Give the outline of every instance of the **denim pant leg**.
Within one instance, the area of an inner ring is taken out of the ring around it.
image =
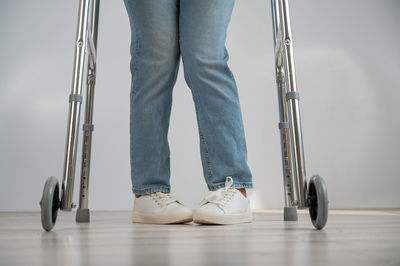
[[[247,163],[247,151],[241,109],[238,96],[238,91],[234,77],[227,64],[229,56],[225,44],[227,30],[235,0],[181,0],[179,19],[179,26],[180,46],[184,69],[185,79],[191,90],[195,106],[199,131],[201,155],[204,177],[210,191],[225,186],[226,176],[232,176],[235,187],[253,188],[252,175]]]
[[[130,66],[132,77],[130,96],[130,151],[132,192],[136,194],[145,194],[156,191],[170,192],[170,150],[167,136],[172,102],[172,91],[175,84],[178,72],[180,56],[178,34],[178,18],[179,6],[178,0],[124,0],[126,9],[129,17],[132,35],[131,40],[131,62]]]

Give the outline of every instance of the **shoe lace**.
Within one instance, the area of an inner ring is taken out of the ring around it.
[[[207,195],[200,203],[200,206],[201,204],[209,202],[214,203],[222,207],[226,205],[232,198],[236,192],[236,188],[233,185],[233,180],[231,176],[227,176],[226,179],[225,183],[225,187],[219,189]]]
[[[150,193],[150,197],[158,204],[161,206],[167,206],[167,205],[172,203],[178,200],[175,199],[175,198],[168,193],[166,193],[159,191],[154,192]]]

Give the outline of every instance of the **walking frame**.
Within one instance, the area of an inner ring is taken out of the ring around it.
[[[77,206],[73,201],[73,194],[81,105],[83,100],[82,91],[84,73],[86,67],[87,83],[85,113],[85,121],[82,126],[83,132],[80,190],[79,197],[79,206],[76,213],[76,222],[90,222],[90,214],[88,205],[89,180],[93,123],[93,111],[96,70],[97,42],[100,0],[79,0],[79,6],[75,47],[74,64],[71,93],[69,97],[69,109],[63,179],[60,191],[57,178],[53,176],[47,178],[40,203],[42,227],[47,231],[51,231],[56,222],[58,210],[71,211]],[[328,201],[326,185],[321,176],[317,175],[312,176],[307,187],[301,127],[299,103],[299,93],[296,86],[293,46],[293,40],[291,34],[288,0],[271,0],[274,42],[275,52],[276,79],[278,95],[280,119],[279,126],[281,142],[283,177],[285,198],[284,221],[297,221],[297,209],[309,208],[310,217],[315,228],[321,229],[326,225],[328,214]]]

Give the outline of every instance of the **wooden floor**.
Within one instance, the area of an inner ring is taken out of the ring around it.
[[[400,265],[400,210],[395,210],[330,210],[327,227],[321,231],[314,231],[307,212],[300,213],[298,222],[283,222],[281,210],[254,210],[254,223],[227,226],[186,224],[164,225],[134,224],[130,222],[130,211],[120,212],[91,211],[91,224],[75,224],[74,219],[75,212],[60,212],[54,230],[48,233],[41,229],[40,212],[0,212],[0,265],[22,265],[26,266],[41,265],[106,265],[110,266],[125,265],[189,265],[239,265],[243,266],[258,265],[333,265],[337,266],[374,265],[378,266],[389,265]]]

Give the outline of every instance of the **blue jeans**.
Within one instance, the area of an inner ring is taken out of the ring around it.
[[[130,95],[130,152],[132,192],[141,195],[156,191],[170,192],[170,150],[167,136],[172,102],[172,93],[178,73],[180,58],[182,56],[185,80],[192,93],[197,118],[203,175],[209,190],[213,191],[225,186],[226,176],[231,176],[237,188],[253,188],[252,175],[247,163],[247,151],[241,111],[235,79],[227,64],[229,56],[225,44],[227,30],[235,0],[124,0],[131,27],[131,59],[130,68],[132,77]]]

